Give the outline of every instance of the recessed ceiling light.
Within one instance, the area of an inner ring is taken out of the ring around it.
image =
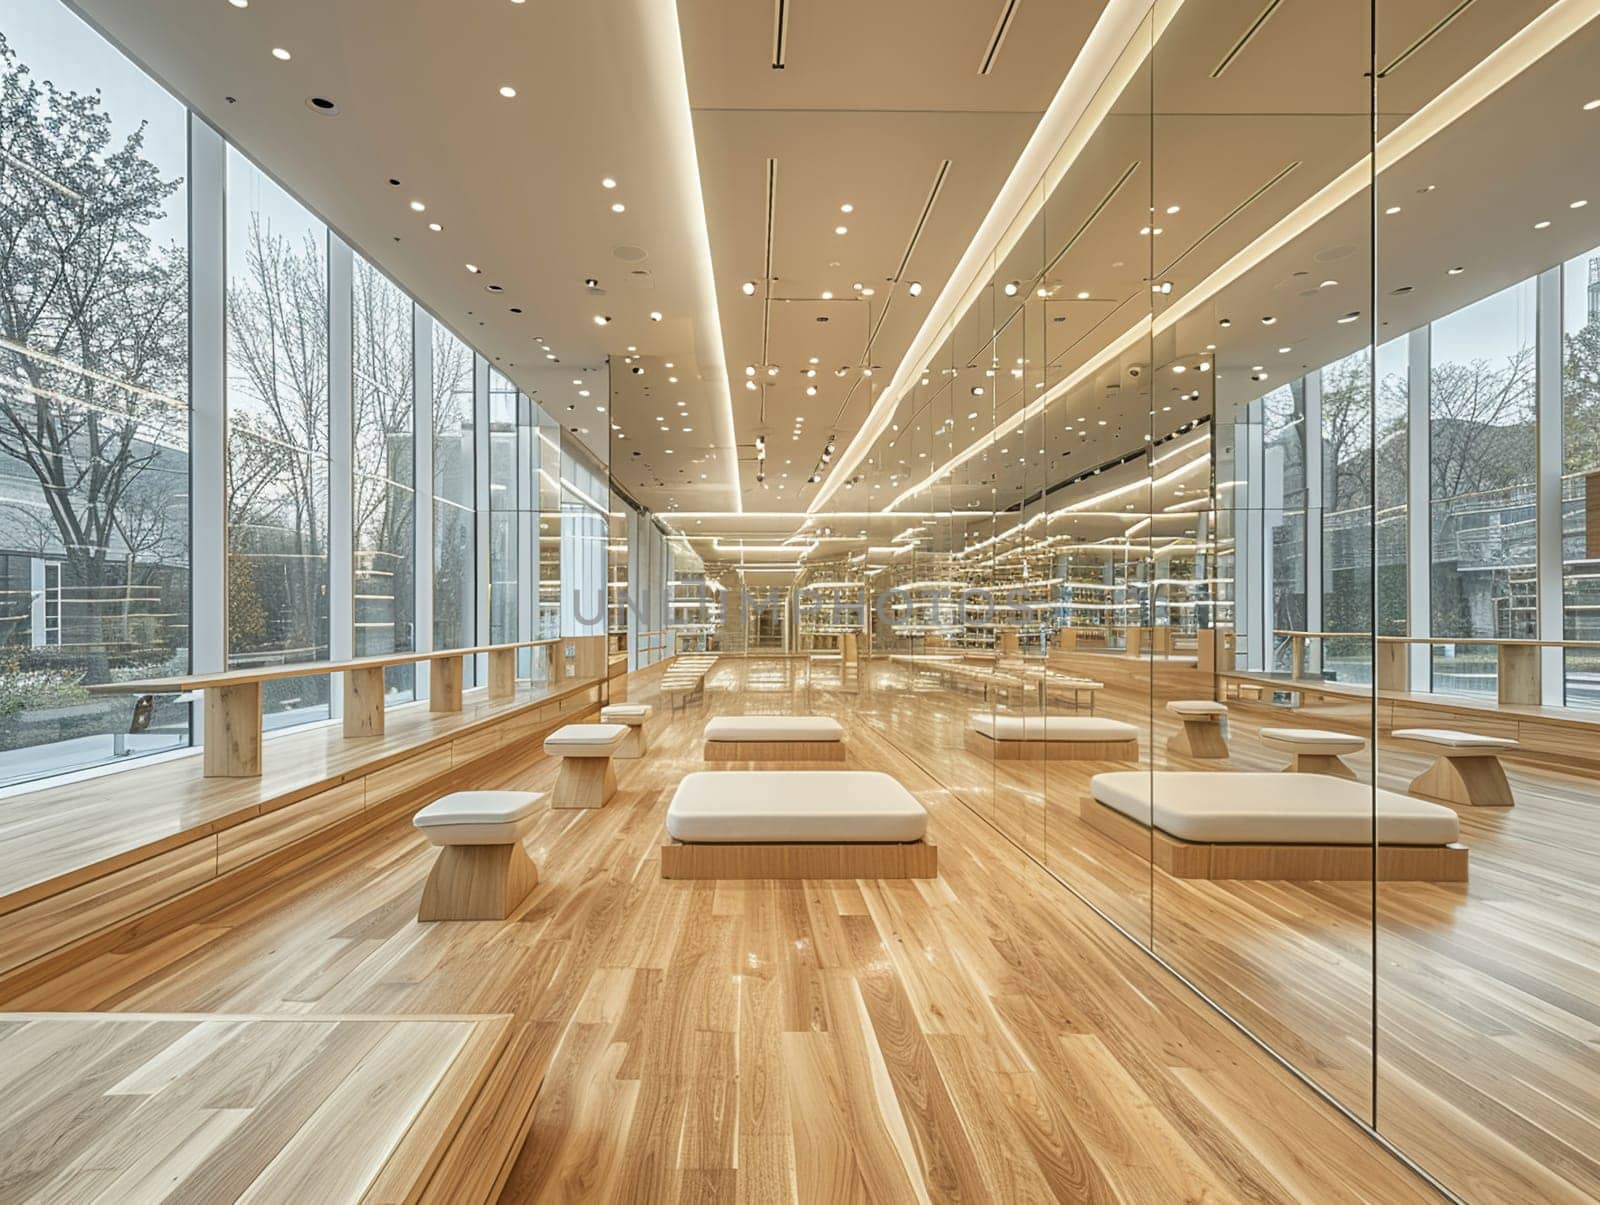
[[[652,322],[659,322],[663,320],[663,316],[661,312],[657,311],[651,311],[649,317]]]
[[[625,204],[618,202],[611,205],[611,212],[619,214],[625,212]]]
[[[1580,209],[1584,207],[1588,204],[1587,200],[1580,199],[1570,203],[1569,208],[1574,209]]]
[[[1078,300],[1088,300],[1090,296],[1090,293],[1086,291],[1081,291],[1076,294]]]
[[[1020,286],[1019,282],[1015,281],[1009,281],[1003,287],[1003,294],[1009,297],[1014,296],[1019,292]]]
[[[752,379],[747,379],[745,383],[747,390],[754,391],[757,389],[757,383]]]
[[[608,189],[613,189],[617,187],[617,182],[614,178],[608,177],[604,177],[601,182],[603,188]]]
[[[604,315],[595,315],[593,321],[598,325],[607,325],[611,320],[610,316]]]
[[[821,300],[832,300],[834,295],[831,291],[823,291],[821,294]]]
[[[1231,326],[1231,318],[1223,318],[1219,320],[1219,326],[1226,328]]]
[[[870,287],[865,287],[861,289],[862,296],[867,297],[873,296],[875,294],[875,290]]]
[[[410,208],[416,212],[424,212],[426,209],[426,205],[420,201],[414,200],[410,202]]]
[[[516,89],[509,85],[502,85],[498,90],[500,95],[505,98],[514,98],[517,94]]]
[[[464,265],[468,272],[474,274],[478,274],[482,271],[476,264],[468,263]]]
[[[429,229],[435,232],[442,232],[443,226],[437,222],[429,222]]]
[[[1543,220],[1535,224],[1534,229],[1541,230],[1549,228],[1552,223],[1548,220]]]
[[[1261,324],[1269,326],[1275,324],[1277,320],[1275,316],[1269,316],[1264,316],[1261,320]]]
[[[1279,354],[1288,354],[1292,349],[1288,346],[1282,346],[1277,349]]]
[[[837,235],[844,235],[848,233],[848,228],[843,225],[839,225],[834,228],[834,233]]]
[[[280,47],[272,49],[271,53],[273,57],[281,61],[289,61],[292,57],[290,52],[286,49]]]
[[[1465,270],[1463,266],[1456,266],[1448,269],[1448,274],[1452,276],[1462,274]]]
[[[1589,101],[1582,106],[1584,111],[1593,111],[1600,108],[1600,99],[1595,99]]]
[[[242,9],[248,7],[248,0],[229,0],[229,3],[234,7]]]
[[[1174,215],[1180,212],[1180,205],[1172,205],[1166,208],[1166,213],[1169,215]]]
[[[840,205],[840,212],[847,214],[853,212],[853,204],[849,203],[844,203]]]
[[[1325,288],[1336,287],[1339,282],[1333,279],[1326,279],[1320,283],[1319,288]]]
[[[741,289],[742,293],[746,296],[753,296],[756,292],[758,287],[756,281],[747,281],[742,284]]]
[[[1400,213],[1403,207],[1396,205],[1385,208],[1386,215],[1394,215]]]
[[[1346,324],[1356,321],[1360,316],[1360,311],[1354,311],[1340,317],[1337,321],[1341,324]]]
[[[908,287],[908,292],[910,296],[917,297],[921,295],[923,287],[920,281],[912,281]]]

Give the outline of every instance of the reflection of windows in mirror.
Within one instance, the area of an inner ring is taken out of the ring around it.
[[[1600,248],[1570,260],[1563,268],[1562,373],[1562,479],[1561,484],[1564,638],[1571,640],[1600,640]],[[1565,659],[1565,703],[1570,706],[1600,709],[1600,649],[1567,649]]]
[[[518,391],[502,373],[491,368],[488,375],[489,425],[489,494],[490,514],[489,565],[489,643],[509,642],[518,638],[519,584],[518,511],[522,508],[521,481],[518,471]]]
[[[1265,549],[1272,561],[1265,577],[1270,584],[1266,598],[1269,609],[1264,631],[1305,630],[1307,618],[1307,482],[1306,478],[1305,383],[1303,379],[1271,391],[1260,400],[1264,447],[1264,521],[1267,533]],[[1289,670],[1291,658],[1289,639],[1272,636],[1272,668]]]
[[[433,580],[434,647],[440,649],[469,647],[475,643],[475,573],[476,567],[474,441],[474,356],[468,347],[437,322],[433,326],[433,485],[434,529]],[[474,668],[469,658],[466,672],[470,678]]]
[[[1432,323],[1430,334],[1429,410],[1432,636],[1465,638],[1534,637],[1537,629],[1535,281],[1527,280]],[[1496,652],[1491,645],[1436,646],[1434,654],[1434,689],[1448,693],[1497,693]]]
[[[1374,533],[1376,633],[1391,636],[1407,634],[1408,596],[1407,592],[1409,459],[1410,455],[1409,386],[1410,342],[1404,335],[1378,348],[1375,375],[1376,394],[1374,423],[1373,490],[1376,511]]]

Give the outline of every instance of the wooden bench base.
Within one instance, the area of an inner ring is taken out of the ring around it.
[[[969,728],[965,734],[965,747],[968,752],[988,760],[1019,760],[1135,762],[1140,759],[1138,739],[1103,741],[1031,740],[997,740]]]
[[[521,842],[504,845],[463,845],[442,847],[424,886],[418,912],[418,921],[483,920],[506,920],[538,884],[538,871]]]
[[[661,847],[661,876],[666,879],[879,879],[932,878],[938,876],[937,847],[925,840],[905,843],[763,844],[684,843],[671,840]]]
[[[1372,881],[1373,855],[1377,854],[1377,878],[1381,881],[1467,882],[1468,875],[1468,849],[1460,844],[1432,847],[1351,845],[1292,845],[1197,843],[1180,840],[1158,830],[1153,830],[1088,796],[1080,801],[1080,817],[1087,825],[1129,851],[1154,861],[1159,869],[1175,878],[1221,880]]]
[[[557,809],[582,809],[603,807],[616,794],[617,784],[611,757],[567,757],[563,758],[551,799],[551,807]]]
[[[703,756],[706,761],[786,762],[793,761],[811,761],[842,762],[846,761],[846,748],[844,740],[824,741],[734,741],[708,740],[704,743]]]

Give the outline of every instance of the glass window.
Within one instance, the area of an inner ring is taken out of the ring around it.
[[[1365,349],[1322,369],[1319,375],[1322,461],[1321,564],[1322,631],[1360,633],[1350,640],[1331,638],[1322,643],[1322,668],[1324,675],[1336,681],[1369,684],[1372,676],[1371,644],[1373,583],[1372,566],[1372,359]]]
[[[1430,418],[1432,636],[1481,639],[1532,637],[1536,634],[1536,508],[1535,365],[1536,285],[1530,279],[1433,323],[1431,331]],[[1496,650],[1490,643],[1434,646],[1434,689],[1448,693],[1497,693]]]
[[[329,659],[328,473],[329,379],[326,228],[231,146],[227,155],[227,515],[228,519],[227,624],[230,668],[300,663]],[[263,688],[264,726],[272,727],[324,718],[329,714],[329,679],[317,676],[269,682]]]
[[[1379,347],[1377,355],[1374,474],[1375,529],[1373,534],[1376,575],[1376,631],[1379,635],[1402,636],[1408,634],[1408,494],[1410,444],[1409,433],[1409,338],[1402,337]]]
[[[1274,649],[1272,669],[1290,669],[1290,640],[1277,632],[1306,630],[1306,504],[1304,379],[1272,391],[1261,399],[1264,439],[1264,459],[1266,480],[1265,521],[1270,533],[1268,647]]]
[[[490,571],[490,643],[510,642],[518,639],[519,573],[518,538],[519,512],[522,506],[520,477],[518,473],[519,401],[517,388],[498,371],[489,369]]]
[[[533,444],[533,453],[538,482],[538,528],[539,550],[537,639],[552,639],[561,635],[562,581],[562,511],[560,427],[538,408],[534,415],[537,437]]]
[[[1600,248],[1567,262],[1563,273],[1562,420],[1562,484],[1563,637],[1570,640],[1600,640],[1600,253]],[[1565,700],[1568,706],[1600,709],[1600,649],[1568,649],[1565,654]]]
[[[352,376],[354,427],[353,503],[354,545],[354,654],[362,656],[415,650],[415,594],[414,556],[415,504],[413,417],[413,306],[408,296],[372,265],[357,256],[353,276]],[[415,667],[403,664],[385,670],[387,700],[391,705],[414,697]]]
[[[476,561],[474,444],[474,357],[471,350],[438,322],[433,323],[433,481],[434,533],[433,578],[434,646],[439,649],[470,647],[475,643],[475,583]],[[467,675],[470,679],[474,667],[468,658]]]
[[[129,733],[130,699],[88,695],[85,686],[110,680],[185,672],[189,667],[189,553],[187,115],[181,106],[57,0],[10,0],[0,38],[0,148],[0,302],[5,315],[0,351],[0,783],[18,781],[189,743],[188,706],[160,704],[142,733]]]

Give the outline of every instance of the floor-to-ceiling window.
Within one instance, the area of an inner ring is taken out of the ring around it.
[[[1353,633],[1348,639],[1332,638],[1323,641],[1322,672],[1337,681],[1370,683],[1373,662],[1371,649],[1373,582],[1372,359],[1365,349],[1323,368],[1317,375],[1320,422],[1322,506],[1311,522],[1321,527],[1311,537],[1319,540],[1320,582],[1308,584],[1321,595],[1321,631]]]
[[[1535,636],[1537,615],[1535,482],[1536,478],[1535,285],[1530,279],[1440,319],[1430,326],[1431,360],[1429,376],[1432,636],[1487,640]],[[1484,643],[1434,647],[1434,689],[1452,693],[1496,693],[1495,648]]]
[[[1600,252],[1600,248],[1568,261],[1562,272],[1562,469],[1561,486],[1563,586],[1563,638],[1571,640],[1600,641]],[[1564,700],[1570,706],[1600,709],[1600,650],[1588,648],[1565,649]]]
[[[360,657],[415,649],[415,528],[413,307],[409,297],[369,262],[355,258],[352,296],[353,495],[354,654]],[[401,702],[414,696],[415,667],[403,664],[385,670],[388,701]]]
[[[1265,636],[1268,650],[1275,650],[1271,664],[1288,668],[1289,642],[1277,632],[1306,629],[1307,580],[1307,491],[1305,445],[1305,381],[1298,379],[1265,395],[1260,401],[1264,433],[1266,489],[1266,523],[1270,531],[1269,624]]]
[[[326,228],[238,151],[229,147],[227,159],[226,257],[227,471],[227,645],[230,667],[312,662],[329,658],[329,433],[328,256]],[[268,727],[320,718],[328,715],[328,678],[310,677],[268,682],[263,691],[264,718]]]
[[[489,643],[515,641],[519,635],[519,568],[518,513],[521,508],[523,483],[518,472],[519,398],[517,389],[500,371],[489,369],[489,481],[490,520],[489,543]]]
[[[474,431],[474,356],[470,349],[437,321],[433,327],[433,583],[434,647],[440,649],[472,646],[475,641],[475,575],[476,569]]]
[[[159,705],[145,731],[130,733],[130,700],[90,696],[87,685],[189,669],[189,426],[186,112],[184,108],[57,0],[7,0],[0,37],[0,785],[189,743],[188,708],[175,702]]]

